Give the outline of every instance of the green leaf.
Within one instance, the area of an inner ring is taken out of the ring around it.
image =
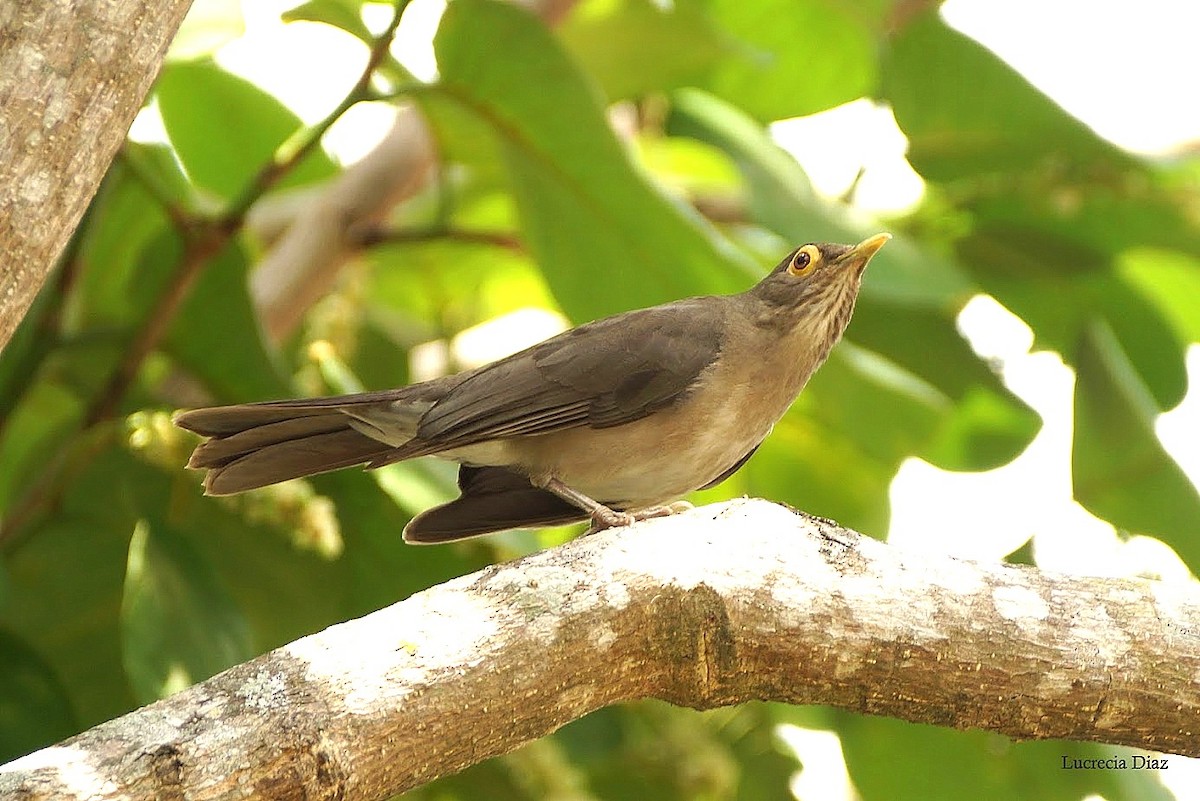
[[[185,540],[216,575],[241,616],[251,625],[255,653],[279,646],[353,616],[358,609],[347,601],[353,589],[346,570],[345,558],[331,559],[321,551],[315,536],[299,530],[304,514],[293,506],[297,492],[266,490],[229,499],[217,499],[201,496],[197,481],[191,480],[172,510],[172,533]]]
[[[33,381],[46,356],[57,344],[57,337],[47,330],[46,324],[61,308],[59,278],[50,275],[3,350],[3,356],[0,360],[0,441],[8,419]],[[0,499],[0,509],[5,504]]]
[[[404,348],[445,335],[450,335],[492,317],[530,305],[553,306],[553,301],[539,271],[526,255],[510,249],[446,239],[416,244],[377,248],[371,255],[372,268],[369,295],[379,321],[389,316],[398,336],[405,338]],[[403,365],[393,365],[393,371],[403,370]]]
[[[164,697],[253,656],[248,625],[212,567],[165,523],[139,520],[130,542],[127,572],[121,611],[121,633],[123,660],[132,688],[142,704]]]
[[[846,339],[878,353],[942,392],[953,408],[948,408],[936,433],[917,450],[922,457],[947,470],[987,470],[1008,462],[1026,448],[1041,426],[1039,416],[1005,387],[997,375],[978,357],[958,332],[953,314],[865,296],[860,299]]]
[[[719,61],[702,86],[718,96],[736,104],[756,119],[764,122],[816,113],[872,93],[876,80],[876,31],[863,21],[879,17],[861,13],[851,4],[829,0],[763,0],[751,4],[736,0],[711,0],[708,12],[734,42],[726,46],[734,54]]]
[[[595,92],[538,20],[510,4],[491,0],[461,0],[449,6],[434,42],[443,80],[440,90],[486,122],[498,140],[511,173],[525,236],[558,300],[573,318],[586,319],[702,292],[722,292],[743,289],[752,266],[697,216],[672,201],[635,170],[609,128]],[[522,53],[521,59],[508,58],[510,51]]]
[[[404,544],[400,534],[411,516],[397,506],[388,495],[381,491],[376,477],[358,469],[322,475],[313,482],[324,494],[334,499],[346,544],[343,567],[347,571],[345,586],[348,602],[347,616],[364,614],[437,584],[481,568],[488,563],[485,552],[488,542],[477,542],[464,547],[415,547]]]
[[[670,89],[698,79],[726,53],[727,39],[710,18],[703,3],[693,0],[665,4],[644,0],[588,0],[575,7],[558,31],[558,36],[588,73],[597,80],[610,100],[638,97],[651,91]],[[645,58],[652,52],[655,58]]]
[[[716,147],[692,138],[650,135],[636,139],[637,151],[642,164],[663,184],[676,190],[685,197],[738,192],[741,185],[741,176],[731,159]]]
[[[374,38],[362,19],[363,0],[310,0],[284,12],[281,17],[284,22],[303,21],[311,21],[324,23],[353,35],[369,47],[374,44]]]
[[[944,23],[934,9],[907,22],[890,42],[881,67],[883,96],[891,103],[896,119],[909,140],[908,160],[926,179],[946,180],[984,173],[1018,171],[1044,164],[1051,158],[1084,161],[1099,157],[1120,160],[1119,151],[1064,111],[990,51]]]
[[[163,348],[195,375],[201,378],[218,399],[225,402],[254,401],[285,395],[289,388],[271,354],[267,352],[258,318],[248,291],[246,255],[235,241],[208,261],[169,329]],[[173,248],[162,242],[167,247],[149,252],[150,257],[163,256]]]
[[[50,667],[26,641],[10,632],[0,629],[0,764],[70,736],[77,728],[74,714],[63,686]]]
[[[884,718],[837,712],[837,726],[848,771],[863,801],[909,798],[925,801],[957,801],[966,796],[978,799],[1036,798],[1045,801],[1075,801],[1089,795],[1101,795],[1110,801],[1167,801],[1171,797],[1150,771],[1063,770],[1063,759],[1106,759],[1115,755],[1131,756],[1132,749],[1100,744],[1057,741],[1035,741],[1015,743],[1000,735],[977,730],[960,731]]]
[[[0,473],[0,511],[9,509],[35,483],[40,472],[46,468],[52,454],[56,453],[68,438],[73,436],[83,414],[83,403],[75,394],[53,381],[41,380],[24,390],[21,400],[0,430]]]
[[[162,190],[167,199],[183,208],[190,207],[192,192],[170,149],[162,145],[147,145],[126,142],[123,159],[114,162],[84,223],[79,276],[67,306],[66,325],[68,330],[108,326],[127,326],[144,315],[145,307],[136,301],[148,295],[136,292],[139,286],[157,287],[168,265],[154,265],[150,273],[143,273],[142,254],[149,243],[162,236],[169,226],[169,221],[158,199],[148,193],[142,181],[136,178],[125,162],[135,162],[143,175]]]
[[[1084,329],[1099,316],[1112,330],[1140,378],[1151,391],[1160,410],[1172,408],[1182,399],[1188,384],[1183,362],[1184,344],[1159,307],[1110,268],[1105,256],[1085,254],[1069,242],[1028,231],[982,227],[959,244],[963,261],[971,267],[986,291],[1032,326],[1039,346],[1055,350],[1069,357]]]
[[[1166,452],[1155,434],[1156,404],[1144,383],[1140,380],[1113,333],[1099,321],[1086,327],[1072,359],[1076,368],[1075,423],[1072,457],[1072,476],[1075,499],[1094,514],[1122,529],[1156,537],[1169,544],[1195,573],[1200,573],[1200,540],[1196,536],[1196,521],[1200,519],[1200,494],[1177,463]]]
[[[44,521],[25,531],[21,546],[5,556],[12,589],[3,616],[5,627],[21,638],[41,656],[64,687],[81,728],[121,715],[136,705],[122,669],[118,622],[129,535],[135,518],[123,486],[127,480],[135,482],[153,477],[121,448],[109,448],[79,473],[73,474],[63,497]]]
[[[1117,274],[1124,285],[1128,286],[1135,295],[1145,297],[1157,307],[1183,342],[1200,342],[1200,314],[1196,313],[1195,299],[1200,297],[1200,255],[1189,257],[1182,254],[1147,248],[1131,250],[1121,254],[1117,267]]]
[[[1075,268],[1104,263],[1126,248],[1151,247],[1177,249],[1200,256],[1200,223],[1186,210],[1189,202],[1182,193],[1173,192],[1161,186],[1162,180],[1149,165],[1096,162],[1088,170],[1063,173],[1049,168],[1030,180],[1012,182],[996,191],[985,193],[970,205],[972,212],[992,230],[1008,229],[1025,236],[1024,242],[1050,239],[1070,244],[1086,254],[1097,254]]]
[[[1041,419],[1035,412],[1005,389],[991,389],[979,384],[968,389],[957,401],[952,412],[943,419],[942,424],[919,455],[928,462],[944,470],[967,471],[990,470],[1010,462],[1028,446],[1041,428]]]
[[[275,98],[250,83],[223,70],[211,62],[168,63],[157,81],[156,94],[163,120],[172,145],[193,181],[200,186],[226,200],[236,197],[265,165],[271,162],[279,146],[303,125],[298,117]],[[278,187],[296,186],[327,178],[336,171],[332,161],[318,146],[278,183]]]
[[[753,220],[787,236],[792,225],[806,230],[819,231],[829,224],[827,211],[816,198],[807,174],[795,159],[775,142],[761,124],[736,106],[706,92],[693,89],[681,89],[671,95],[671,109],[666,131],[674,136],[687,136],[712,145],[726,152],[742,173],[748,189],[749,210]],[[798,215],[798,219],[792,218],[789,213]]]

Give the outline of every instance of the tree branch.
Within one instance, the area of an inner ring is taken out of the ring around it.
[[[0,254],[0,350],[7,343],[77,225],[149,89],[171,40],[190,4],[189,0],[166,2],[125,1],[107,3],[77,2],[4,4],[0,11],[0,110]]]
[[[606,704],[652,696],[699,709],[758,699],[824,704],[945,726],[990,729],[1014,737],[1092,740],[1200,756],[1200,589],[1197,585],[1053,575],[1022,566],[981,564],[905,552],[826,522],[759,501],[735,501],[592,536],[449,582],[377,612],[294,642],[178,694],[0,768],[0,794],[29,799],[186,797],[198,800],[237,797],[379,799],[514,749]]]

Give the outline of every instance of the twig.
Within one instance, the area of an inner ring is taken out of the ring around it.
[[[851,183],[838,199],[844,204],[851,205],[863,178],[866,173],[866,169],[865,165],[860,165]]]
[[[371,50],[366,64],[358,80],[338,105],[318,123],[292,137],[281,146],[274,159],[263,167],[238,198],[233,201],[225,216],[239,221],[254,202],[281,177],[294,168],[318,143],[331,126],[350,108],[360,101],[375,99],[375,93],[371,92],[370,83],[372,76],[386,57],[404,11],[411,0],[396,0],[393,16],[384,32],[379,36]]]
[[[452,228],[434,228],[423,230],[398,230],[375,226],[364,229],[355,236],[356,244],[363,248],[389,244],[401,244],[418,243],[445,240],[466,243],[489,245],[517,251],[524,251],[524,246],[518,237],[506,232],[480,231]]]
[[[145,169],[139,156],[135,155],[135,151],[130,149],[127,143],[118,153],[117,157],[130,175],[152,199],[156,201],[176,229],[181,233],[185,233],[194,226],[192,215],[173,198],[170,191],[150,170]]]

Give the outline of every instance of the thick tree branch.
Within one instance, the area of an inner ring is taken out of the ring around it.
[[[514,749],[600,707],[625,699],[655,697],[699,709],[757,699],[823,704],[959,728],[986,728],[1020,738],[1076,738],[1200,756],[1200,589],[1197,585],[1052,575],[1022,566],[980,564],[904,552],[837,526],[760,501],[737,501],[597,535],[448,582],[368,616],[292,643],[174,696],[0,768],[0,795],[25,798],[242,798],[379,799]]]
[[[147,93],[170,42],[190,4],[190,0],[164,2],[125,0],[117,2],[0,3],[0,190],[0,350],[7,343],[77,225]]]

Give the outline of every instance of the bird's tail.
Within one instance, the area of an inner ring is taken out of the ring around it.
[[[322,398],[205,408],[178,413],[173,420],[177,425],[210,438],[196,447],[187,467],[208,470],[204,485],[208,495],[233,494],[294,478],[302,477],[375,461],[391,454],[397,448],[360,432],[356,419],[346,409],[346,405],[379,402],[369,396],[360,395],[343,398]]]

